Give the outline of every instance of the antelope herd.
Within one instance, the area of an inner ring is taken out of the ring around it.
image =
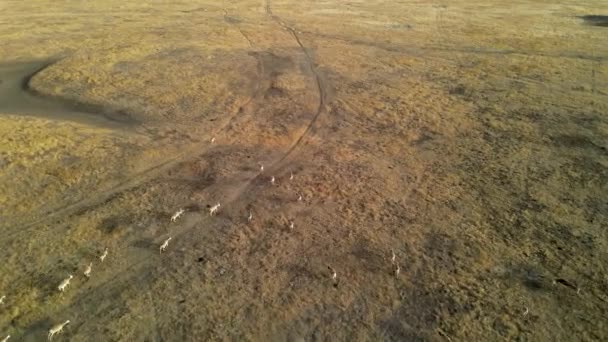
[[[65,320],[64,322],[53,326],[49,329],[48,336],[48,341],[52,340],[55,335],[62,333],[66,325],[70,324],[70,320]],[[64,293],[67,289],[74,277],[71,273],[61,281],[57,287],[60,293]],[[393,266],[393,272],[395,276],[399,276],[400,268],[396,261],[396,256],[393,250],[391,250],[391,263]],[[337,271],[330,266],[327,267],[330,272],[330,278],[334,286],[338,287],[338,280]],[[180,208],[169,218],[172,223],[177,222],[179,218],[184,215],[186,209]],[[89,262],[82,273],[86,279],[90,279],[93,265],[93,262]],[[160,244],[159,249],[160,254],[164,253],[168,247],[172,237],[168,237]],[[209,208],[209,216],[218,215],[221,205],[218,201],[217,203]],[[108,257],[109,250],[107,246],[99,256],[100,264]],[[290,230],[294,230],[295,224],[293,220],[288,220],[288,226]],[[247,217],[247,222],[253,221],[253,212],[250,210]],[[270,179],[270,184],[275,186],[276,180],[273,175]],[[5,296],[0,296],[0,305],[4,304]],[[288,180],[293,180],[295,175],[291,171]],[[0,342],[6,342],[12,336],[8,335]],[[303,199],[301,194],[298,194],[297,202],[299,202]],[[264,166],[260,164],[260,173],[264,171]],[[216,140],[212,137],[211,141],[212,143]]]

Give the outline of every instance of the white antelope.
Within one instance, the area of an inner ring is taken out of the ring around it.
[[[66,325],[70,323],[70,320],[66,320],[65,322],[58,324],[52,327],[49,331],[48,336],[48,340],[51,341],[54,336],[55,335],[61,333]]]
[[[64,292],[67,287],[70,283],[70,282],[73,277],[74,276],[70,274],[67,278],[66,278],[59,284],[58,289],[60,292]]]
[[[182,216],[185,211],[184,209],[179,209],[176,213],[172,215],[171,220],[171,222],[176,222],[177,219]]]
[[[104,259],[107,257],[108,253],[108,248],[105,248],[104,252],[102,254],[99,258],[101,262],[104,262]]]
[[[168,238],[161,244],[160,249],[160,253],[164,252],[165,250],[168,246],[169,242],[172,238],[173,237],[170,237]]]
[[[399,264],[395,264],[394,270],[394,274],[395,276],[399,276],[400,272],[400,266]]]
[[[336,284],[337,286],[337,272],[330,266],[328,266],[328,268],[331,273],[331,278],[335,286]]]
[[[85,271],[83,273],[85,277],[89,278],[90,276],[91,270],[92,272],[92,267],[93,263],[91,262],[85,269]]]
[[[209,209],[210,215],[211,216],[216,215],[221,205],[219,202],[217,204],[213,206]]]

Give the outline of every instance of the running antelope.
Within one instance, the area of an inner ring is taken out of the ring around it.
[[[61,333],[66,325],[70,323],[70,320],[66,320],[65,322],[58,324],[52,327],[49,331],[48,336],[48,340],[51,341],[54,336],[55,335]]]
[[[337,276],[337,272],[330,266],[328,266],[328,268],[331,273],[330,277],[331,277],[333,284],[336,287],[338,284]]]
[[[104,252],[102,254],[99,258],[101,262],[104,262],[104,259],[107,257],[108,253],[108,248],[105,248]]]
[[[92,272],[92,267],[93,263],[91,262],[85,269],[85,271],[83,273],[85,277],[89,278],[90,276],[91,270]]]
[[[218,211],[220,207],[221,206],[219,202],[218,203],[210,208],[209,213],[210,211],[210,216],[214,216],[213,215],[217,214]]]
[[[164,252],[165,250],[168,246],[169,242],[172,238],[173,237],[170,237],[168,238],[161,244],[160,249],[160,253]]]
[[[67,278],[66,278],[59,284],[58,289],[60,292],[64,292],[67,287],[70,283],[70,282],[73,277],[74,276],[70,274]]]
[[[182,216],[185,211],[184,209],[179,209],[176,213],[172,215],[171,220],[171,222],[176,222],[177,219]]]

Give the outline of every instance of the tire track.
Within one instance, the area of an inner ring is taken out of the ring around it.
[[[234,18],[233,20],[228,14],[227,10],[225,8],[223,9],[224,15],[223,17],[225,22],[232,26],[234,26],[245,39],[248,43],[251,48],[255,47],[254,46],[254,45],[250,38],[244,32],[238,24],[233,22]]]
[[[315,68],[313,59],[298,36],[297,31],[282,21],[280,17],[274,15],[271,8],[270,0],[266,0],[265,6],[266,14],[274,21],[289,32],[292,36],[305,56],[306,62],[315,80],[319,97],[319,103],[316,111],[313,117],[299,137],[297,137],[283,155],[279,159],[272,162],[267,168],[267,172],[277,169],[277,164],[281,163],[291,156],[295,150],[299,147],[312,130],[315,124],[326,110],[327,98],[327,86],[317,69]],[[227,203],[233,203],[240,199],[244,201],[251,201],[251,198],[247,196],[255,182],[263,174],[259,171],[256,175],[241,183],[235,182],[231,192],[233,195],[227,198]]]
[[[314,75],[319,95],[319,104],[316,113],[304,131],[277,163],[279,163],[286,159],[302,142],[304,138],[308,136],[314,125],[322,114],[326,111],[327,95],[327,90],[326,85],[323,80],[318,71],[314,66],[314,62],[313,60],[302,43],[298,35],[294,29],[290,27],[286,27],[292,35],[304,53],[309,67]]]
[[[312,130],[315,124],[326,110],[327,98],[327,86],[317,69],[315,68],[313,59],[302,42],[296,30],[282,21],[281,18],[273,14],[270,2],[270,0],[266,0],[265,7],[266,14],[275,22],[290,33],[303,53],[307,64],[315,80],[319,97],[319,103],[316,111],[313,117],[304,130],[293,142],[278,160],[273,161],[267,168],[267,171],[277,170],[277,165],[281,163],[291,156],[295,150],[299,147]],[[263,174],[259,173],[240,184],[236,184],[233,188],[233,196],[229,197],[227,202],[232,203],[239,199],[246,200],[251,200],[247,195],[255,181]]]
[[[551,54],[534,51],[524,51],[487,49],[483,48],[468,48],[456,49],[444,47],[423,47],[396,45],[390,45],[345,37],[304,30],[298,30],[308,35],[330,40],[340,41],[350,45],[370,47],[389,52],[405,54],[415,57],[423,58],[427,60],[435,60],[450,64],[457,67],[462,58],[454,55],[450,57],[440,57],[440,55],[432,56],[428,52],[452,52],[477,55],[494,56],[500,57],[505,56],[531,57],[575,59],[590,61],[591,75],[591,79],[594,80],[594,71],[604,60],[608,60],[607,56],[581,55],[565,53]],[[501,77],[506,80],[519,82],[529,85],[540,86],[567,94],[571,94],[571,87],[556,85],[542,81],[536,80],[522,76],[521,78]],[[595,92],[593,92],[594,86],[589,92],[596,96],[607,96],[596,90],[597,86],[602,83],[596,81]]]
[[[270,0],[266,0],[265,3],[265,11],[267,16],[273,16],[273,13],[271,9],[271,5]]]
[[[273,166],[284,161],[284,160],[290,156],[310,133],[314,125],[322,114],[326,111],[327,97],[327,86],[314,64],[314,60],[302,42],[296,30],[292,27],[286,24],[280,17],[273,14],[270,0],[266,0],[266,14],[274,21],[290,33],[300,48],[304,55],[308,66],[311,72],[314,76],[319,96],[319,102],[317,110],[313,117],[302,133],[292,144],[281,158],[273,164]]]
[[[428,57],[428,52],[431,51],[465,53],[484,55],[516,55],[537,57],[575,59],[595,61],[600,62],[608,60],[608,56],[597,56],[574,52],[554,53],[530,50],[499,49],[465,46],[460,48],[435,46],[423,46],[425,47],[391,44],[387,44],[360,39],[306,30],[298,30],[304,33],[325,39],[342,41],[354,45],[358,45],[375,48],[390,52],[403,53],[421,57]]]

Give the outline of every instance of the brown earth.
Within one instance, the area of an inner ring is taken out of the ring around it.
[[[608,3],[603,1],[286,1],[223,1],[148,2],[3,1],[0,5],[0,161],[0,298],[0,339],[9,333],[17,341],[43,341],[51,327],[68,319],[72,322],[53,340],[64,341],[344,340],[445,341],[608,341],[608,19]],[[56,288],[69,273],[75,277],[63,295]],[[221,202],[218,216],[209,216],[209,207]],[[169,219],[180,208],[187,210],[175,223]],[[93,265],[90,280],[82,272],[91,261]],[[171,236],[166,252],[159,254],[159,246]],[[107,246],[109,253],[103,264],[97,258]],[[391,250],[401,271],[395,276]],[[328,266],[338,273],[335,284]]]

